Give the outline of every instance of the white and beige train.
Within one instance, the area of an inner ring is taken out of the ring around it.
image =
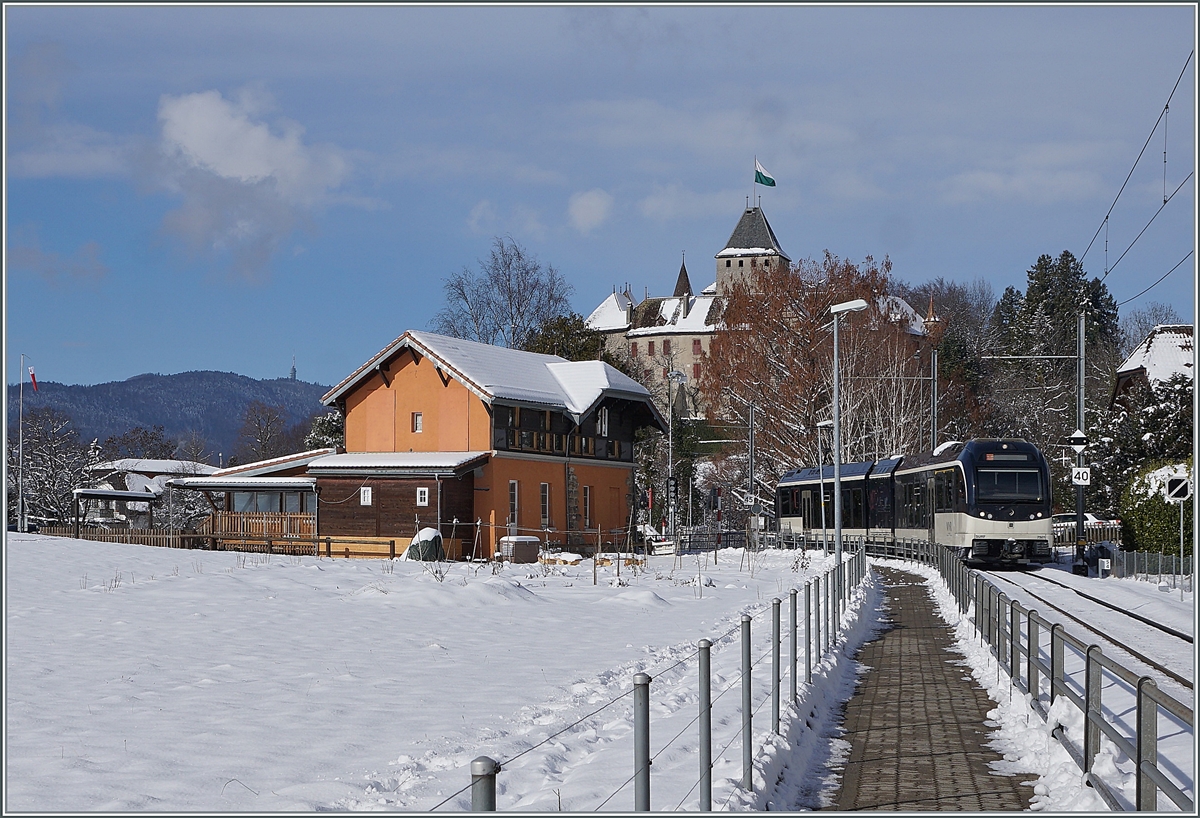
[[[1043,454],[1032,444],[1019,439],[976,439],[965,443],[956,441],[940,445],[935,451],[885,460],[842,464],[841,473],[844,536],[883,539],[923,539],[946,545],[971,565],[1023,567],[1052,561],[1054,556],[1049,467]],[[833,465],[795,470],[781,477],[776,490],[776,516],[780,532],[832,538],[834,525]]]

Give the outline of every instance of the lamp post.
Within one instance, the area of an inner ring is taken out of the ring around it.
[[[672,395],[672,385],[676,383],[685,383],[687,378],[684,372],[677,370],[672,370],[667,373],[668,385],[668,524],[669,537],[674,545],[676,534],[675,518],[676,496],[673,473],[673,443],[674,403]]]
[[[837,601],[840,607],[842,597],[841,576],[843,533],[843,527],[840,462],[842,458],[840,424],[839,330],[840,317],[842,313],[865,310],[869,304],[863,299],[854,300],[833,305],[830,309],[833,319],[833,425],[834,447],[832,455],[834,467],[834,505],[835,551]]]
[[[930,451],[937,449],[937,433],[938,397],[937,382],[938,366],[937,361],[938,349],[946,328],[946,321],[935,313],[933,297],[931,294],[927,315],[923,322],[927,339],[931,345],[931,371],[932,382],[931,405],[931,438]]]
[[[822,534],[823,555],[828,555],[828,533],[826,520],[824,490],[823,467],[823,453],[820,429],[830,427],[834,424],[832,420],[825,420],[817,423],[818,461],[820,489],[820,507]]]

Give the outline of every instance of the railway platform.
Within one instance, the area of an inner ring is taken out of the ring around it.
[[[984,690],[978,687],[959,661],[950,627],[939,617],[923,577],[890,567],[879,568],[887,594],[889,628],[863,647],[856,658],[870,669],[861,679],[846,709],[843,738],[852,744],[833,810],[966,811],[1017,811],[1029,808],[1034,776],[1005,776],[992,771],[988,762],[1001,760],[1001,755],[987,747],[987,712],[994,707]]]

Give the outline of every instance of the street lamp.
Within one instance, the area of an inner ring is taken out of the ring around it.
[[[933,296],[931,295],[927,315],[923,322],[927,339],[931,346],[932,389],[931,406],[931,452],[937,448],[937,422],[938,406],[937,381],[938,367],[937,362],[938,348],[946,329],[946,321],[936,314],[934,309]]]
[[[823,450],[821,444],[821,429],[833,426],[833,422],[831,419],[817,422],[818,464],[820,488],[820,499],[822,534],[823,554],[828,556],[828,535],[825,508],[823,472]]]
[[[835,563],[837,567],[837,600],[840,608],[842,593],[841,571],[842,559],[843,529],[840,461],[842,457],[841,451],[840,416],[839,331],[840,315],[845,312],[861,311],[869,306],[863,298],[833,305],[830,309],[833,319],[833,424],[834,448],[832,456],[834,467],[834,515],[835,537]]]
[[[672,384],[686,382],[687,376],[682,371],[672,370],[667,373],[668,385],[668,490],[668,523],[669,535],[673,544],[675,543],[676,532],[675,521],[675,490],[673,474],[673,442],[674,404],[672,396]]]

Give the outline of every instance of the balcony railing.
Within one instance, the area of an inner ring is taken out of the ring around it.
[[[198,529],[199,533],[217,537],[246,536],[314,537],[316,533],[316,520],[314,514],[301,513],[245,512],[215,512]]]

